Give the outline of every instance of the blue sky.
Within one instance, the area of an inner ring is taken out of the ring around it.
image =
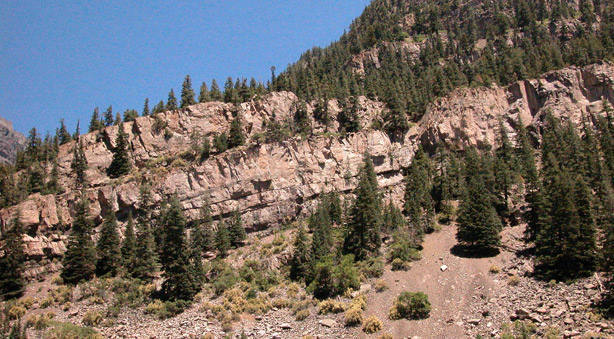
[[[80,118],[82,131],[86,129],[94,106],[103,110],[112,103],[115,112],[129,108],[142,109],[144,97],[149,97],[153,103],[166,98],[171,86],[178,94],[183,77],[190,73],[196,91],[201,82],[215,78],[222,87],[225,77],[253,77],[265,81],[270,78],[270,66],[277,66],[278,72],[297,59],[302,52],[314,46],[325,46],[336,40],[365,7],[370,0],[268,0],[168,1],[74,1],[21,0],[0,2],[0,115],[12,121],[15,128],[25,134],[32,127],[53,133],[62,117],[72,131]]]

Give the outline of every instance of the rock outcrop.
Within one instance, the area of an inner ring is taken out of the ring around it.
[[[26,142],[26,138],[20,133],[14,130],[13,129],[12,123],[5,119],[0,116],[0,164],[6,164],[15,162],[17,152],[22,149]]]
[[[104,173],[112,158],[112,149],[118,129],[115,125],[102,131],[81,136],[89,166],[87,173],[89,184],[85,192],[90,204],[90,213],[99,221],[102,212],[110,210],[117,212],[121,220],[132,209],[139,208],[139,186],[144,181],[151,183],[153,200],[157,203],[175,194],[190,219],[196,219],[203,204],[208,201],[217,220],[227,217],[234,211],[240,211],[247,229],[254,230],[288,221],[309,211],[320,193],[334,190],[349,194],[354,187],[363,156],[367,151],[373,159],[380,186],[388,197],[401,201],[403,189],[402,169],[409,165],[419,143],[430,149],[442,142],[461,149],[469,145],[494,144],[500,119],[512,133],[519,115],[524,124],[537,131],[547,111],[576,123],[593,120],[596,114],[601,114],[602,98],[614,102],[614,64],[603,63],[580,68],[572,67],[546,74],[540,79],[519,82],[508,87],[474,88],[459,89],[434,103],[424,117],[410,129],[402,143],[392,142],[384,132],[366,128],[360,132],[343,138],[331,132],[336,130],[335,125],[323,126],[313,121],[315,135],[307,139],[293,138],[278,142],[262,143],[258,137],[272,120],[283,122],[292,119],[297,99],[294,94],[287,92],[273,93],[239,106],[217,102],[200,104],[150,117],[141,117],[124,125],[129,136],[130,152],[135,168],[132,173],[119,179],[111,179]],[[72,208],[78,193],[71,189],[74,181],[70,171],[73,143],[61,146],[58,159],[62,185],[68,192],[55,196],[33,195],[17,206],[0,210],[0,225],[5,226],[17,210],[21,211],[21,219],[33,240],[29,242],[28,251],[33,258],[45,251],[57,255],[63,247],[50,238],[71,223]],[[242,116],[245,132],[249,139],[246,145],[215,155],[203,161],[194,158],[192,148],[203,139],[227,131],[235,114]],[[361,118],[365,127],[385,110],[384,104],[361,98]],[[332,100],[328,106],[333,116],[339,112],[338,104]]]

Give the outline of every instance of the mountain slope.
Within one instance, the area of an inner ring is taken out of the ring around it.
[[[105,174],[113,156],[111,152],[118,127],[114,126],[81,137],[89,167],[87,174],[89,185],[85,192],[90,202],[90,213],[100,222],[100,215],[112,210],[124,219],[129,211],[139,207],[138,187],[145,182],[151,184],[154,202],[159,204],[174,193],[181,202],[185,212],[190,219],[199,219],[200,208],[207,199],[215,219],[227,218],[233,211],[239,211],[248,230],[261,229],[307,215],[320,193],[334,190],[349,194],[356,185],[356,176],[364,154],[367,150],[373,158],[380,186],[388,198],[398,201],[402,198],[404,184],[402,172],[411,162],[415,149],[420,144],[428,149],[442,143],[458,149],[494,143],[499,119],[503,119],[512,137],[518,117],[535,132],[539,131],[544,113],[549,112],[578,124],[584,119],[591,120],[602,113],[602,98],[614,103],[614,64],[602,63],[581,68],[573,67],[548,73],[541,78],[517,83],[508,87],[474,88],[460,89],[434,103],[424,117],[410,129],[401,142],[394,142],[383,132],[369,128],[344,138],[334,134],[335,126],[324,127],[311,118],[317,134],[307,139],[292,138],[279,142],[262,143],[259,137],[263,130],[263,122],[276,119],[281,122],[293,115],[297,98],[289,92],[273,93],[261,99],[242,104],[239,110],[245,121],[244,129],[250,140],[247,145],[215,155],[201,162],[193,150],[192,146],[203,141],[199,138],[228,130],[232,116],[232,105],[221,103],[200,104],[150,117],[142,117],[126,124],[132,160],[136,167],[131,174],[119,179],[111,179]],[[75,179],[70,167],[74,142],[60,146],[58,160],[61,184],[68,192],[57,196],[35,194],[17,206],[0,210],[0,223],[6,226],[15,211],[21,209],[24,226],[36,235],[29,246],[32,258],[41,258],[46,250],[53,256],[60,256],[63,248],[58,237],[50,237],[61,223],[71,223],[72,207],[79,193],[72,189]],[[382,104],[361,98],[361,115],[364,127],[386,111]],[[330,101],[329,106],[334,116],[339,112],[336,101]],[[155,129],[158,124],[165,125],[164,129]],[[165,128],[171,136],[165,139]]]

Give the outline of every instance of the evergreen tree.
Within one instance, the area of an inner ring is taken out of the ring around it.
[[[137,258],[136,253],[136,243],[137,239],[135,234],[134,225],[134,221],[131,212],[124,232],[124,238],[121,247],[121,254],[123,265],[127,272],[131,274],[134,270],[134,265]]]
[[[209,138],[210,137],[204,137],[204,139],[201,148],[201,153],[200,157],[201,161],[207,160],[210,156],[211,152],[211,144]]]
[[[516,182],[514,170],[517,166],[514,150],[509,139],[506,128],[501,120],[499,122],[499,147],[496,151],[495,168],[495,189],[500,206],[500,212],[503,217],[509,217],[509,206],[510,192],[512,185]]]
[[[228,140],[228,146],[231,148],[237,147],[243,145],[245,142],[245,137],[243,133],[243,129],[241,120],[239,116],[236,116],[231,123]]]
[[[144,102],[142,113],[142,116],[149,116],[150,114],[149,102],[149,98],[146,98]]]
[[[321,202],[314,214],[313,213],[309,219],[309,228],[313,233],[313,239],[311,249],[311,255],[314,261],[320,261],[326,256],[330,254],[333,248],[333,240],[331,230],[331,225],[330,218],[328,211]]]
[[[350,214],[348,222],[348,227],[343,246],[343,252],[346,254],[353,254],[356,260],[360,261],[366,259],[369,255],[378,253],[381,242],[379,233],[381,226],[381,213],[382,203],[378,188],[378,184],[372,161],[369,154],[365,154],[363,167],[360,172],[360,176],[358,185],[354,192],[356,198],[350,210]]]
[[[177,199],[173,198],[163,217],[163,241],[161,261],[164,281],[162,285],[162,293],[167,300],[192,300],[193,296],[197,293],[197,284],[191,268],[188,256],[188,245],[186,242],[185,232],[186,220]]]
[[[42,192],[44,188],[44,177],[45,175],[42,168],[39,163],[35,163],[28,168],[28,188],[30,193],[35,193]]]
[[[91,237],[92,227],[91,222],[88,218],[87,213],[88,206],[84,197],[76,205],[76,214],[72,226],[68,241],[67,249],[64,255],[63,262],[63,268],[60,276],[66,284],[74,284],[91,279],[94,275],[96,267],[96,252]]]
[[[136,257],[132,271],[132,277],[147,281],[151,281],[155,276],[158,267],[156,245],[155,239],[151,227],[148,222],[139,221],[138,226],[138,230],[136,242]]]
[[[218,153],[222,153],[228,149],[228,138],[226,134],[222,133],[214,137],[214,146]]]
[[[96,107],[93,112],[92,115],[90,122],[88,131],[91,132],[97,131],[103,128],[104,127],[103,123],[100,119],[99,114],[99,109],[100,108]]]
[[[181,98],[181,108],[184,108],[191,105],[194,105],[196,102],[194,98],[195,95],[192,86],[191,78],[187,74],[182,85]]]
[[[238,102],[238,97],[235,90],[232,79],[231,77],[228,77],[225,83],[224,88],[224,102],[229,103],[234,103]]]
[[[221,101],[223,97],[219,87],[215,79],[213,79],[211,85],[210,95],[212,101]]]
[[[323,260],[315,264],[314,271],[314,278],[310,286],[313,291],[314,297],[321,299],[325,299],[330,297],[335,294],[335,284],[333,274],[333,263],[331,258],[328,257]]]
[[[138,119],[138,113],[137,111],[133,109],[129,109],[124,112],[123,122],[126,122],[135,121],[137,117]]]
[[[2,249],[3,255],[0,259],[0,300],[6,300],[18,298],[24,293],[26,283],[23,276],[25,257],[23,246],[23,227],[19,219],[19,210],[16,216],[10,224],[8,228],[3,235],[3,244]]]
[[[360,124],[358,114],[359,105],[357,97],[353,97],[351,104],[347,102],[345,103],[343,108],[336,118],[339,123],[339,131],[343,133],[352,133],[357,132],[360,128]]]
[[[105,126],[112,126],[114,123],[114,118],[112,106],[111,104],[105,111],[104,114],[104,122]]]
[[[294,123],[296,127],[297,132],[304,135],[307,135],[311,133],[311,122],[308,115],[306,103],[304,101],[300,101],[300,102],[296,104],[294,116]]]
[[[116,139],[116,145],[113,150],[113,158],[111,164],[107,170],[107,174],[112,178],[116,178],[129,173],[131,171],[132,165],[128,153],[128,144],[127,135],[124,131],[123,123],[119,125],[118,133]]]
[[[62,190],[61,186],[59,182],[59,171],[57,162],[54,158],[52,168],[50,174],[49,179],[46,184],[46,188],[45,190],[47,194],[57,194],[62,192]]]
[[[241,216],[239,212],[235,211],[232,215],[229,225],[228,229],[230,240],[231,245],[234,247],[240,247],[246,239],[246,232],[242,222]]]
[[[57,134],[59,140],[59,144],[62,145],[72,141],[72,137],[68,131],[64,123],[64,119],[60,119],[60,126],[59,130]]]
[[[431,168],[431,164],[427,154],[423,151],[422,147],[419,147],[409,168],[405,180],[406,181],[405,194],[404,213],[408,218],[412,228],[416,230],[418,235],[427,232],[431,232],[433,229],[435,210],[434,209],[435,205],[431,193],[432,189]]]
[[[463,198],[459,207],[458,228],[456,238],[459,242],[468,245],[477,251],[492,250],[500,245],[500,238],[499,233],[502,228],[501,222],[492,203],[492,200],[486,187],[484,175],[483,175],[479,157],[475,149],[470,149],[467,158],[468,175],[467,182],[467,192]]]
[[[118,111],[115,116],[115,121],[114,119],[113,125],[116,126],[120,125],[122,123],[122,119],[120,114]]]
[[[153,279],[158,267],[158,262],[155,238],[150,224],[152,220],[151,209],[152,209],[151,192],[151,188],[147,183],[140,186],[140,196],[141,206],[138,217],[136,245],[136,257],[132,271],[132,276],[145,281],[149,281]]]
[[[596,269],[597,260],[595,238],[595,230],[590,201],[589,189],[581,177],[573,178],[567,168],[563,167],[554,173],[548,173],[555,176],[549,178],[549,183],[546,189],[550,201],[557,202],[551,204],[549,212],[550,221],[543,229],[539,230],[535,243],[537,262],[537,270],[540,276],[547,279],[567,280],[589,275]]]
[[[97,253],[96,274],[98,276],[102,276],[106,275],[115,276],[119,272],[121,265],[122,253],[120,247],[120,239],[117,227],[117,221],[114,212],[108,212],[104,219],[100,232],[100,237],[98,240],[96,248]]]
[[[407,117],[406,110],[399,98],[395,96],[389,111],[385,118],[386,123],[385,127],[388,134],[393,140],[402,140],[402,138],[409,129],[409,123]]]
[[[82,144],[80,140],[74,145],[73,151],[73,159],[71,163],[71,168],[75,175],[76,179],[75,178],[77,187],[84,187],[86,184],[86,176],[85,172],[88,167],[87,160],[84,153]]]
[[[227,253],[231,246],[230,233],[229,235],[228,226],[224,222],[220,222],[217,226],[215,237],[215,245],[221,257],[226,257]]]
[[[209,93],[209,91],[205,82],[202,82],[200,89],[198,101],[201,103],[207,102],[211,101],[211,97]]]
[[[395,231],[404,227],[406,223],[402,213],[401,213],[400,209],[395,206],[391,201],[384,207],[383,212],[382,231],[386,232],[386,233],[390,234]]]
[[[160,100],[154,107],[152,111],[153,114],[160,113],[165,111],[165,105],[163,100]]]
[[[177,109],[177,100],[174,94],[174,92],[172,88],[169,92],[167,101],[165,109],[168,111]]]
[[[300,227],[295,238],[294,243],[294,248],[292,257],[290,260],[290,278],[293,280],[303,280],[305,277],[309,268],[310,262],[309,247],[308,249],[307,238],[306,233],[303,227]]]

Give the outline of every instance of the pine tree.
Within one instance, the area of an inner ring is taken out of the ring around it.
[[[23,227],[19,219],[19,210],[16,216],[10,224],[9,227],[3,235],[3,244],[2,249],[3,255],[0,259],[0,300],[6,300],[18,298],[24,293],[26,283],[23,276],[25,257],[23,245]]]
[[[126,122],[135,121],[137,117],[138,119],[138,113],[136,110],[132,109],[129,109],[124,112],[123,122]]]
[[[406,110],[399,98],[395,96],[389,111],[385,118],[386,123],[385,127],[388,134],[393,140],[401,140],[402,138],[409,129],[409,123],[407,117]]]
[[[136,245],[136,257],[132,271],[132,276],[145,281],[149,281],[153,279],[158,268],[158,261],[155,238],[150,224],[152,220],[152,213],[151,188],[147,183],[140,186],[140,198],[141,206],[138,217]]]
[[[419,147],[409,168],[405,180],[406,181],[405,194],[404,213],[408,218],[412,228],[416,230],[418,235],[427,232],[431,232],[433,229],[435,210],[434,209],[435,205],[431,195],[432,187],[432,181],[430,173],[432,166],[427,154],[423,151],[422,147]]]
[[[160,100],[154,107],[152,111],[153,114],[160,113],[165,111],[165,105],[163,100]]]
[[[315,264],[314,271],[314,278],[309,287],[313,290],[314,297],[321,299],[325,299],[330,297],[335,294],[335,284],[333,274],[333,265],[332,260],[329,256],[327,258]]]
[[[28,169],[28,187],[30,193],[35,193],[42,192],[44,188],[44,177],[45,175],[43,170],[38,162],[31,165]]]
[[[91,237],[92,227],[91,222],[88,218],[87,213],[88,205],[83,196],[76,206],[76,215],[74,219],[68,241],[67,249],[64,255],[63,262],[63,268],[60,276],[66,284],[74,284],[91,279],[94,275],[96,267],[96,252]]]
[[[294,122],[297,132],[304,135],[307,135],[311,133],[311,122],[308,115],[306,103],[303,101],[301,101],[295,105]]]
[[[174,92],[172,88],[169,92],[167,101],[165,109],[168,111],[177,109],[177,100],[174,94]]]
[[[210,95],[212,101],[221,101],[223,97],[219,87],[215,79],[213,79],[211,85]]]
[[[204,137],[204,139],[201,148],[201,152],[200,157],[201,161],[207,160],[210,156],[211,152],[211,143],[209,139],[209,137]]]
[[[60,122],[60,126],[59,130],[57,134],[59,140],[59,144],[62,145],[72,141],[72,138],[65,125],[63,119],[61,119]]]
[[[510,192],[512,185],[516,182],[514,170],[517,166],[514,151],[508,136],[507,131],[501,120],[499,122],[499,143],[500,147],[496,150],[495,169],[495,189],[501,207],[500,208],[501,215],[506,218],[509,217],[509,206]]]
[[[238,97],[234,88],[233,82],[231,77],[228,77],[225,83],[224,88],[224,102],[229,103],[234,103],[238,101]]]
[[[231,246],[230,235],[228,230],[228,226],[223,222],[219,222],[217,226],[215,237],[215,246],[219,253],[220,257],[226,257],[227,253]]]
[[[132,165],[128,153],[128,142],[126,133],[124,131],[123,123],[119,125],[118,133],[116,139],[116,145],[113,150],[113,158],[111,164],[107,170],[107,174],[112,178],[116,178],[129,173],[131,171]]]
[[[90,122],[88,131],[91,132],[97,131],[103,128],[103,125],[100,119],[99,114],[99,109],[100,108],[96,107],[93,112],[92,115]]]
[[[241,216],[239,212],[235,211],[232,215],[229,225],[228,229],[231,245],[234,247],[240,247],[246,239],[246,232],[242,222]]]
[[[47,181],[45,190],[47,194],[57,194],[62,192],[62,190],[61,186],[59,182],[59,171],[57,162],[54,158],[52,168],[50,173],[49,180]]]
[[[186,220],[177,199],[173,198],[164,214],[163,221],[163,233],[164,231],[161,261],[164,281],[162,285],[162,293],[167,300],[192,300],[193,296],[197,293],[197,284],[191,268],[188,256],[189,253],[185,233]]]
[[[363,167],[360,172],[360,176],[358,185],[354,192],[356,198],[350,210],[347,233],[344,240],[343,249],[344,254],[353,254],[356,260],[361,261],[365,259],[370,255],[378,253],[381,243],[381,239],[379,234],[381,226],[381,213],[382,203],[378,188],[378,184],[372,161],[369,154],[365,154]]]
[[[294,243],[294,248],[292,257],[290,260],[290,278],[293,280],[303,280],[305,277],[309,268],[310,262],[310,255],[308,246],[307,241],[307,237],[304,228],[300,227],[295,238]]]
[[[243,129],[241,120],[239,116],[236,116],[231,123],[228,140],[228,146],[231,148],[237,147],[243,145],[245,142],[245,137],[243,133]]]
[[[137,258],[136,253],[136,237],[134,227],[134,221],[131,212],[124,232],[124,238],[121,247],[121,254],[123,266],[129,274],[133,274],[135,262]]]
[[[195,95],[192,86],[191,78],[187,74],[182,85],[181,98],[181,108],[184,108],[191,105],[194,105],[196,102],[194,98]]]
[[[84,153],[82,144],[80,140],[74,145],[73,151],[73,159],[71,163],[71,168],[75,175],[75,180],[77,187],[83,187],[86,185],[87,181],[85,172],[88,167],[87,160]]]
[[[328,211],[321,202],[314,214],[310,215],[308,228],[313,232],[313,239],[311,249],[311,255],[314,261],[320,261],[326,256],[330,254],[333,247],[333,240],[331,230],[331,225],[330,218]]]
[[[120,125],[122,123],[122,119],[120,114],[118,111],[115,116],[115,121],[114,119],[113,125],[116,126]]]
[[[391,201],[384,207],[383,211],[382,230],[387,233],[391,234],[398,229],[402,228],[407,224],[399,208],[397,208]]]
[[[146,98],[144,102],[142,113],[142,116],[149,116],[150,114],[149,102],[149,98]]]
[[[205,82],[202,82],[200,89],[198,101],[201,103],[207,102],[211,101],[211,97],[209,93],[209,91]]]
[[[467,192],[463,198],[459,208],[458,227],[456,238],[460,243],[470,246],[476,252],[492,250],[500,245],[500,238],[499,233],[502,228],[501,222],[492,203],[492,200],[486,187],[483,172],[478,155],[475,149],[471,149],[467,157],[468,174],[467,183]]]
[[[114,118],[112,106],[111,104],[105,111],[104,114],[104,124],[107,126],[112,126],[114,123]]]
[[[117,228],[117,221],[114,212],[108,212],[104,219],[100,232],[100,237],[97,243],[96,250],[97,254],[96,273],[97,276],[103,276],[107,275],[114,276],[118,273],[121,267],[121,263],[122,253],[120,249],[120,240]]]
[[[557,203],[551,204],[549,213],[551,220],[538,234],[535,243],[537,262],[536,270],[541,277],[548,279],[568,280],[589,275],[596,269],[597,260],[595,238],[595,230],[590,201],[590,193],[588,187],[581,177],[575,177],[564,167],[560,167],[558,171],[549,173],[549,181],[546,191],[549,196],[549,200]]]
[[[339,131],[343,133],[352,133],[357,132],[360,128],[360,124],[358,114],[359,105],[357,97],[353,97],[351,104],[346,102],[343,108],[336,118],[339,123]]]

